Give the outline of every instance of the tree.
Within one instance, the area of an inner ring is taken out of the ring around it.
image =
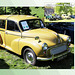
[[[20,14],[20,8],[18,7],[8,7],[8,12],[9,10],[10,14],[14,14],[12,15],[16,14]]]
[[[13,14],[24,15],[29,15],[31,10],[30,11],[29,7],[8,7],[8,9],[12,15]]]
[[[72,16],[72,14],[73,10],[72,12],[72,5],[71,7],[70,3],[65,3],[64,6],[64,14],[67,14],[67,16],[69,12]]]
[[[30,14],[31,11],[29,7],[22,7],[21,10],[21,14],[27,15],[31,15]]]
[[[73,7],[73,11],[72,9],[73,12],[73,15],[75,15],[75,7]]]
[[[4,13],[4,7],[0,7],[0,15],[3,15]]]
[[[70,3],[56,3],[55,12],[59,14],[61,16],[63,14],[67,14],[68,16],[68,13],[72,14],[72,5],[71,7]]]
[[[30,7],[30,8],[32,11],[30,13],[35,16],[37,17],[37,16],[42,19],[44,16],[44,8],[42,7],[37,8],[33,7]]]
[[[64,9],[63,4],[64,3],[56,3],[55,12],[61,16],[62,12],[63,14],[63,7]],[[61,6],[60,7],[60,5],[61,5]]]

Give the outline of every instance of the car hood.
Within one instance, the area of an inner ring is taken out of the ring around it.
[[[57,33],[51,30],[45,28],[42,28],[38,29],[30,30],[22,32],[22,37],[29,38],[36,38],[34,37],[38,36],[40,40],[45,40],[45,42],[52,42],[57,43],[58,37],[57,38]]]

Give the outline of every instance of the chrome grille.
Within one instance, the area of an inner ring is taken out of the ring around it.
[[[66,51],[67,47],[66,45],[62,45],[64,46],[57,47],[50,50],[51,55],[59,54],[60,53]]]

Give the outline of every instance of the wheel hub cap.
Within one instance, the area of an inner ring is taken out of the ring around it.
[[[33,54],[31,52],[27,52],[26,55],[27,62],[31,64],[32,62],[33,64]]]

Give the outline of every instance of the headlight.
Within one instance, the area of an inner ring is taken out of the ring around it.
[[[47,50],[48,48],[48,46],[45,42],[42,46],[43,51],[44,50]]]
[[[69,36],[67,39],[68,42],[71,42],[71,38]]]

